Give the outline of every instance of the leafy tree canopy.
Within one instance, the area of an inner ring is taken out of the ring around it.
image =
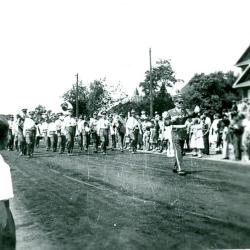
[[[161,85],[164,84],[168,87],[173,87],[175,83],[180,81],[176,79],[175,73],[173,70],[169,60],[160,60],[156,62],[156,66],[152,68],[152,87],[154,95],[159,90]],[[150,92],[150,71],[146,71],[145,74],[145,78],[143,82],[141,82],[139,86],[141,87],[143,92],[145,96],[149,96]]]
[[[193,110],[196,105],[200,107],[202,111],[209,111],[213,114],[218,112],[222,112],[223,109],[227,109],[231,108],[233,100],[238,100],[239,98],[238,94],[235,89],[232,88],[233,84],[237,78],[232,71],[225,73],[220,71],[213,73],[207,75],[203,73],[201,74],[195,74],[185,87],[184,87],[182,91],[185,101],[186,107]]]

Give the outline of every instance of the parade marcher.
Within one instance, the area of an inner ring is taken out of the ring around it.
[[[57,148],[57,131],[56,122],[55,124],[56,118],[53,116],[52,116],[48,125],[48,136],[50,140],[50,146],[52,147],[52,151],[55,152],[56,152]]]
[[[188,116],[187,112],[186,111],[183,107],[183,99],[179,93],[178,95],[174,96],[173,99],[175,106],[176,107],[172,109],[167,112],[168,114],[168,120],[166,120],[167,125],[172,125],[172,138],[174,150],[175,158],[175,162],[173,171],[174,173],[178,173],[180,175],[185,175],[186,173],[183,169],[183,152],[184,142],[186,135],[186,131],[185,122]]]
[[[143,148],[143,121],[142,121],[140,116],[138,115],[136,115],[136,118],[138,122],[139,131],[137,141],[137,149],[142,150]]]
[[[85,120],[84,122],[83,117],[84,116],[80,115],[77,122],[76,133],[76,135],[78,143],[79,146],[81,151],[83,150],[83,136],[84,124]]]
[[[40,143],[41,138],[42,140],[42,135],[41,122],[38,121],[35,121],[36,131],[36,135],[35,144],[36,148],[38,148]],[[39,120],[41,121],[41,119]]]
[[[46,151],[49,151],[50,149],[50,139],[48,135],[48,128],[50,121],[49,116],[48,118],[45,114],[44,119],[44,120],[41,125],[42,135],[43,136],[46,147]]]
[[[117,135],[116,121],[116,117],[115,117],[111,115],[109,118],[110,126],[111,143],[111,149],[112,151],[116,148],[117,138],[116,139]]]
[[[97,113],[95,112],[94,111],[92,119],[91,117],[90,120],[90,125],[89,123],[90,130],[90,134],[93,145],[93,152],[96,153],[97,153],[98,147],[98,143],[99,145],[98,141],[97,128],[97,124],[98,120],[97,117]]]
[[[64,116],[61,115],[57,121],[54,123],[56,123],[56,127],[58,140],[58,146],[59,154],[60,154],[64,153],[66,144],[66,137],[65,135],[66,133],[63,121],[64,121]]]
[[[110,123],[107,118],[105,110],[103,113],[102,111],[102,117],[98,120],[97,125],[97,133],[100,137],[101,146],[101,150],[103,154],[106,154],[106,151],[108,144],[109,129]]]
[[[11,177],[10,169],[9,165],[5,162],[3,158],[0,153],[0,249],[5,250],[15,250],[16,241],[15,224],[10,207],[9,202],[10,199],[14,197]],[[8,122],[4,118],[0,117],[0,150],[5,149],[7,143],[8,129]]]
[[[18,114],[17,117],[16,125],[17,127],[18,146],[19,151],[19,155],[22,156],[26,154],[26,145],[25,138],[23,133],[24,123],[25,118],[22,115]]]
[[[83,150],[86,152],[88,152],[90,143],[90,130],[89,123],[86,118],[84,121],[82,133],[82,140]]]
[[[139,124],[136,118],[135,110],[133,108],[131,111],[131,115],[128,119],[126,125],[126,134],[129,136],[131,144],[130,142],[130,144],[132,151],[132,153],[135,153],[137,148],[138,137],[139,133]]]
[[[28,156],[31,157],[33,156],[35,143],[36,133],[36,128],[35,123],[33,119],[34,112],[32,111],[30,111],[28,117],[27,115],[24,122],[23,131],[23,135],[24,133],[26,143],[27,151]]]
[[[14,144],[14,117],[15,116],[11,115],[9,117],[8,123],[9,127],[8,134],[8,138],[7,149],[9,150],[13,150]]]
[[[13,127],[14,143],[14,149],[17,151],[19,151],[18,142],[18,129],[19,131],[18,126],[18,122],[19,116],[17,113],[14,117]]]
[[[77,126],[76,120],[73,116],[73,109],[68,109],[68,114],[64,119],[64,124],[66,140],[66,145],[68,153],[68,155],[72,155],[74,146],[74,141],[76,130],[76,124]]]
[[[123,152],[124,146],[124,141],[126,130],[126,123],[123,113],[120,113],[118,117],[117,118],[116,123],[116,127],[118,140],[118,144],[120,148],[120,151]]]

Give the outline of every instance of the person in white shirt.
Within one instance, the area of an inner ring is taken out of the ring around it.
[[[101,148],[103,154],[106,154],[106,149],[108,145],[109,141],[108,139],[109,133],[109,129],[110,123],[107,118],[105,110],[103,113],[102,111],[102,116],[97,123],[97,134],[100,136]]]
[[[9,200],[14,197],[10,169],[9,165],[5,161],[0,153],[0,249],[4,249],[13,250],[15,249],[16,241],[15,224],[10,207]],[[0,150],[5,149],[7,144],[8,126],[8,122],[4,118],[0,117]]]
[[[9,128],[8,133],[8,138],[7,149],[9,150],[13,150],[14,136],[14,116],[12,115],[10,115],[8,121]]]
[[[92,119],[91,117],[90,120],[89,126],[90,128],[91,139],[93,143],[93,147],[94,153],[97,153],[99,141],[98,142],[97,127],[98,120],[97,117],[97,113],[95,112],[94,111]]]
[[[64,123],[64,116],[60,116],[58,120],[56,122],[57,133],[58,139],[58,146],[59,154],[63,154],[65,150],[66,140],[66,135],[65,137],[66,133]]]
[[[76,127],[77,123],[75,118],[73,116],[73,109],[69,109],[68,111],[68,115],[64,118],[64,127],[66,139],[66,145],[68,153],[68,155],[72,155],[74,144],[74,139],[76,131]]]
[[[57,130],[55,121],[56,119],[55,117],[51,117],[51,121],[48,125],[48,136],[50,139],[50,144],[52,148],[52,151],[55,152],[56,152],[57,148]]]
[[[49,151],[50,149],[50,139],[48,135],[48,128],[50,121],[49,117],[46,116],[42,119],[44,119],[41,126],[42,133],[42,137],[43,136],[46,147],[46,151]]]
[[[136,151],[138,138],[139,132],[139,124],[136,118],[135,117],[135,110],[132,109],[131,111],[131,115],[128,119],[126,125],[126,133],[130,138],[131,143],[132,153],[135,153]]]
[[[112,149],[111,147],[112,152],[116,147],[117,137],[117,129],[116,125],[117,121],[117,115],[113,116],[114,115],[110,115],[109,119],[110,123],[110,131],[111,139],[111,143]]]
[[[123,113],[120,113],[118,117],[116,118],[115,125],[117,133],[118,140],[118,144],[120,148],[120,151],[123,152],[124,146],[124,141],[126,130],[126,123]]]
[[[36,133],[36,128],[34,120],[33,121],[34,112],[30,111],[29,114],[30,115],[26,117],[24,122],[23,133],[24,134],[27,147],[27,151],[28,157],[32,157],[34,152],[35,139]]]
[[[83,117],[84,116],[80,115],[77,122],[76,132],[76,136],[78,140],[78,144],[80,148],[81,152],[83,149],[83,136],[84,124],[85,120],[84,122]]]

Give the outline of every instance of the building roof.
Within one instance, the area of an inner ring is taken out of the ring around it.
[[[235,66],[240,66],[238,67],[246,65],[250,63],[250,44],[249,46],[239,59],[236,64]]]
[[[250,87],[250,64],[249,64],[238,78],[233,85],[233,88],[237,88]]]

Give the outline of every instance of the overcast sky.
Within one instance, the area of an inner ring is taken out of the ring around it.
[[[0,48],[0,113],[16,112],[25,107],[30,109],[40,104],[57,111],[59,108],[60,96],[71,87],[75,80],[75,75],[79,72],[79,78],[86,84],[93,80],[106,77],[107,81],[113,84],[119,81],[130,95],[144,78],[144,72],[149,68],[149,48],[152,47],[152,59],[153,65],[157,59],[170,59],[177,76],[187,82],[196,73],[235,70],[234,64],[250,44],[250,34],[249,30],[250,18],[249,12],[250,6],[250,0],[140,0],[39,0],[9,0],[0,2],[0,25],[1,29]]]

